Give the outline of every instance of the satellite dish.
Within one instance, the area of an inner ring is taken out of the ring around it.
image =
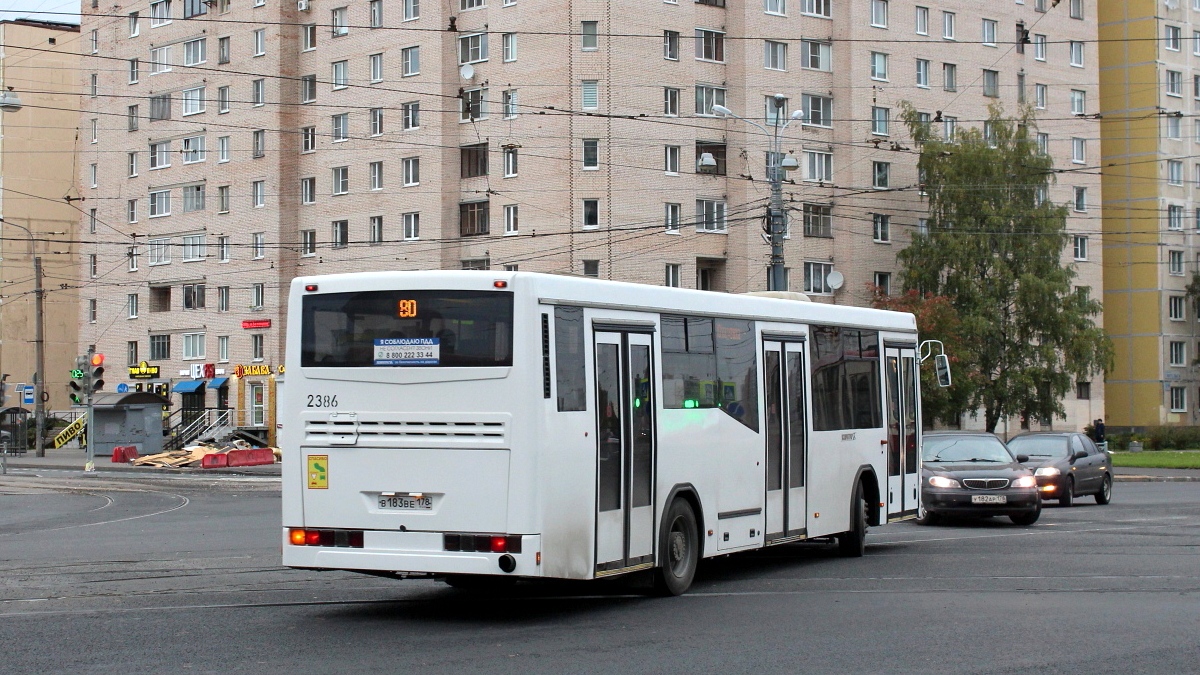
[[[474,77],[475,71],[471,64],[464,64],[460,69],[460,74],[461,78],[465,80],[469,80]]]
[[[827,277],[827,284],[835,291],[841,288],[844,284],[844,275],[839,271],[836,270],[829,273]]]

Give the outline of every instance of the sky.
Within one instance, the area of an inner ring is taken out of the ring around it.
[[[0,0],[0,20],[27,18],[78,24],[79,20],[80,0]]]

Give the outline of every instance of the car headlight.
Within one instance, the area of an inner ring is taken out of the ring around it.
[[[1061,474],[1060,468],[1052,467],[1040,467],[1035,470],[1035,476],[1057,476]]]
[[[1015,488],[1029,488],[1036,487],[1036,480],[1034,476],[1030,476],[1022,476],[1012,481],[1011,486]]]
[[[928,483],[933,487],[942,488],[960,488],[960,483],[956,480],[942,476],[931,476]]]

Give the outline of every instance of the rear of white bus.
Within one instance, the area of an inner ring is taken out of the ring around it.
[[[512,275],[471,272],[391,272],[296,278],[290,292],[286,366],[289,379],[279,412],[283,453],[283,563],[296,568],[337,569],[408,574],[538,576],[541,567],[533,453],[519,451],[521,391],[540,391],[540,370],[513,368],[513,362],[539,363],[538,354],[519,354],[513,326],[537,326],[537,316],[525,314],[509,285]],[[536,350],[537,329],[528,331]]]

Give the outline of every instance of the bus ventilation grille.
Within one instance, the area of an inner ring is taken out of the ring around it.
[[[505,425],[501,422],[425,422],[365,421],[359,420],[356,431],[359,437],[472,437],[503,438],[505,434]],[[306,433],[311,436],[338,435],[346,432],[338,423],[318,420],[309,420],[306,425]]]

